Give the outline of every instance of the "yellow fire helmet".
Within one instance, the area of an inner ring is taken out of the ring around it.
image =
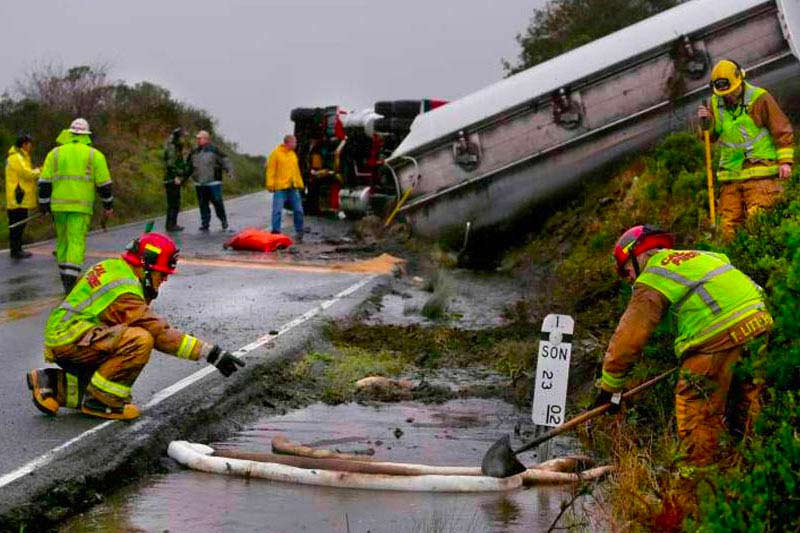
[[[741,84],[746,75],[745,71],[734,61],[725,59],[718,62],[714,67],[712,71],[710,84],[713,91],[716,95],[721,96],[731,93],[737,89]]]

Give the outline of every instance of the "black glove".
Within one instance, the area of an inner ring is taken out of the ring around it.
[[[216,344],[209,353],[207,357],[207,362],[215,366],[226,378],[238,370],[237,367],[245,367],[245,362],[231,354],[230,352],[224,351]]]
[[[49,214],[51,211],[50,204],[51,203],[48,202],[44,203],[39,203],[38,207],[41,213],[45,215]]]
[[[611,407],[605,412],[608,414],[615,414],[619,412],[621,407],[622,397],[621,399],[622,393],[620,392],[612,393],[603,389],[601,389],[591,407],[593,409],[610,403]]]

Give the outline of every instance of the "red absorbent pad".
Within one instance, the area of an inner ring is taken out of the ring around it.
[[[229,249],[268,252],[272,252],[278,249],[288,248],[294,243],[287,235],[281,234],[274,234],[268,231],[256,228],[245,228],[223,244],[224,248]]]

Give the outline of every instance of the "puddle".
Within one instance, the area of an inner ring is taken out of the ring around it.
[[[104,503],[63,525],[58,531],[76,533],[108,531],[158,531],[181,532],[254,531],[277,532],[305,531],[378,532],[510,532],[547,530],[560,511],[561,502],[570,500],[570,490],[557,487],[538,487],[506,493],[455,494],[369,491],[297,485],[256,479],[252,480],[183,470],[174,473],[149,478],[138,486],[110,495]],[[499,400],[466,399],[433,406],[410,402],[377,407],[352,404],[333,406],[317,404],[284,415],[262,418],[224,443],[211,443],[214,447],[253,451],[269,451],[271,438],[281,432],[292,440],[352,453],[375,449],[374,457],[384,460],[444,465],[477,465],[490,444],[528,415]],[[568,453],[557,449],[572,444],[562,440],[555,452]]]

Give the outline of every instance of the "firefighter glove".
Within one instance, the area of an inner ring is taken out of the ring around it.
[[[622,391],[613,393],[602,389],[592,405],[592,409],[608,404],[611,406],[606,412],[608,414],[615,414],[620,411],[622,400]]]
[[[245,362],[233,355],[228,351],[224,351],[216,344],[209,353],[207,357],[207,362],[213,365],[226,377],[228,377],[240,368],[245,366]]]

